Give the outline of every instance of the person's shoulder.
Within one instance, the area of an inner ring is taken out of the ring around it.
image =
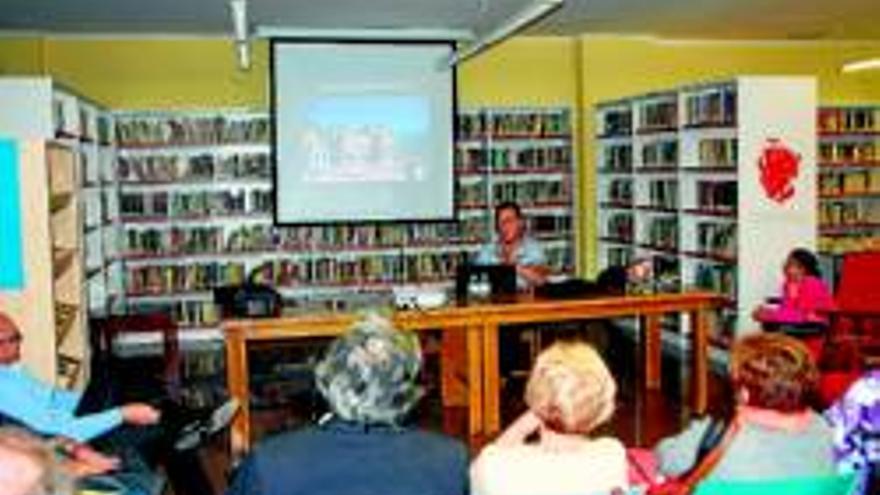
[[[589,442],[589,449],[594,450],[599,453],[610,455],[618,455],[626,457],[626,449],[623,443],[618,439],[614,437],[599,437]]]
[[[820,277],[812,275],[808,275],[803,278],[803,284],[815,288],[820,288],[827,291],[828,290],[828,286],[824,280]]]
[[[297,455],[310,456],[314,455],[315,451],[331,443],[322,429],[313,426],[309,426],[300,429],[275,435],[264,440],[255,448],[254,455],[259,458],[268,459],[281,457],[290,458]]]
[[[405,432],[414,442],[425,446],[425,448],[432,448],[441,451],[447,451],[451,453],[466,455],[466,446],[459,440],[444,434],[418,429],[412,429]]]

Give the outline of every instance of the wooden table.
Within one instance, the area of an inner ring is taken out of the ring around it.
[[[671,313],[687,313],[691,320],[693,408],[698,413],[705,411],[707,398],[709,314],[724,302],[718,294],[700,292],[689,293],[565,300],[541,300],[524,296],[505,302],[453,305],[433,310],[396,312],[393,317],[394,325],[403,330],[442,330],[443,350],[441,360],[444,402],[454,385],[449,379],[458,369],[465,375],[469,434],[472,439],[490,437],[500,430],[500,396],[498,356],[498,333],[508,325],[636,316],[644,318],[644,362],[645,383],[648,388],[659,388],[661,357],[661,316]],[[249,374],[247,347],[250,342],[336,336],[345,332],[357,318],[354,314],[329,313],[256,320],[231,320],[222,322],[226,337],[227,377],[230,394],[241,402],[242,411],[232,424],[232,453],[237,455],[249,450],[250,444]],[[447,349],[458,349],[454,354]]]

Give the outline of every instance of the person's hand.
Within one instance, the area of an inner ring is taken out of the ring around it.
[[[120,462],[119,458],[105,455],[97,451],[86,444],[80,443],[59,437],[54,440],[57,442],[56,450],[64,455],[60,462],[60,466],[63,471],[74,478],[103,474],[118,469]]]
[[[130,403],[122,406],[122,414],[124,422],[136,425],[149,425],[156,424],[160,418],[160,412],[150,405],[142,403]]]
[[[77,444],[72,451],[73,456],[68,462],[67,469],[73,477],[82,477],[103,474],[118,469],[120,462],[120,458],[105,455],[84,444]]]
[[[771,309],[767,307],[762,305],[755,308],[751,315],[753,320],[757,322],[764,322],[767,318],[767,316]]]
[[[508,427],[494,442],[498,445],[518,445],[524,443],[527,438],[539,430],[543,422],[533,411],[527,410]]]

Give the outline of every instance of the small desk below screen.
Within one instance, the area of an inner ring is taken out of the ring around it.
[[[715,293],[687,292],[689,293],[562,300],[545,300],[524,296],[502,303],[480,303],[450,306],[436,309],[397,311],[393,316],[394,323],[399,329],[419,331],[439,329],[442,333],[441,368],[441,393],[444,405],[462,400],[468,411],[468,432],[471,444],[480,444],[501,431],[498,353],[498,332],[508,325],[614,318],[632,316],[643,318],[644,368],[646,388],[660,388],[661,344],[661,318],[664,314],[687,313],[691,322],[692,396],[693,410],[700,414],[706,409],[708,370],[708,338],[712,319],[708,315],[723,304],[723,298]],[[243,409],[232,425],[231,448],[236,457],[251,448],[251,424],[249,372],[247,347],[250,342],[336,336],[345,332],[358,317],[349,313],[316,313],[270,319],[224,321],[227,362],[227,378],[230,395],[240,401]]]

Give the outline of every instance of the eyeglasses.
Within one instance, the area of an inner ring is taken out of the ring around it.
[[[4,345],[17,344],[21,342],[23,338],[21,334],[17,333],[6,337],[0,338],[0,345]]]

